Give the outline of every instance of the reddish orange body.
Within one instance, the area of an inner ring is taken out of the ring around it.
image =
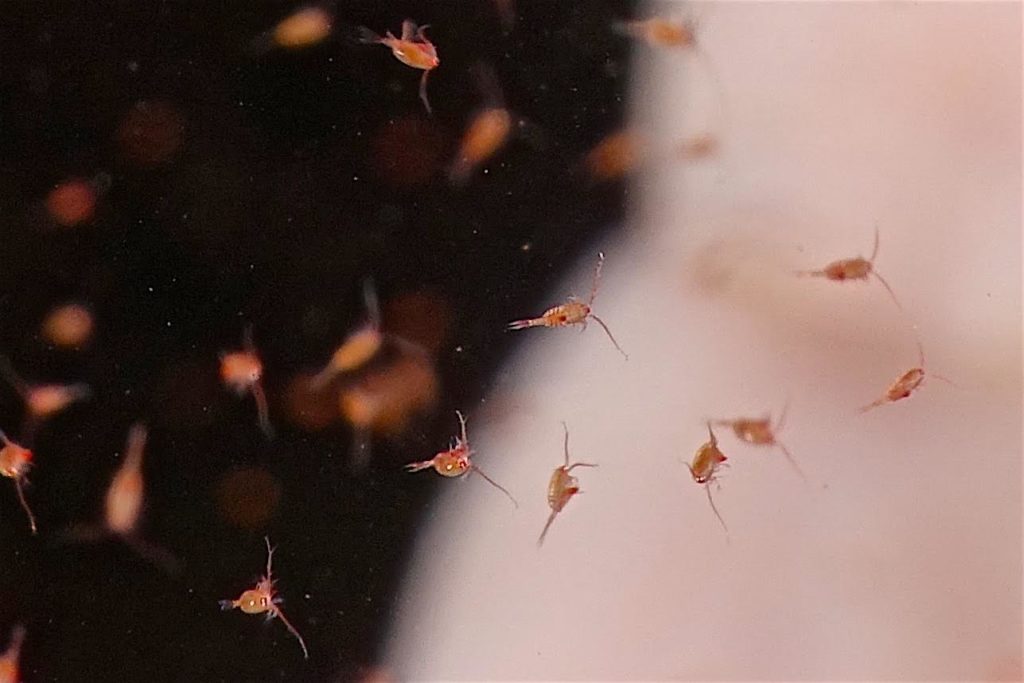
[[[324,9],[317,7],[304,7],[281,21],[273,28],[273,41],[277,46],[288,49],[296,49],[306,47],[317,43],[325,39],[330,33],[333,21],[332,16]]]
[[[649,19],[619,22],[613,26],[619,32],[632,38],[644,41],[653,47],[664,47],[684,49],[691,47],[695,44],[695,28],[692,21],[680,20],[672,20],[654,17]]]
[[[22,648],[26,633],[24,626],[18,625],[13,629],[10,641],[6,650],[0,656],[0,683],[17,683],[21,682],[19,661]]]
[[[709,440],[700,446],[696,452],[691,463],[687,465],[693,479],[696,483],[704,485],[708,499],[713,511],[728,535],[728,529],[712,499],[710,485],[717,480],[718,470],[725,465],[727,458],[718,447],[718,442],[712,430],[711,422],[708,423]]]
[[[740,418],[729,420],[714,420],[711,424],[731,427],[737,438],[746,443],[754,445],[775,446],[779,448],[801,478],[806,481],[806,477],[787,448],[778,440],[777,435],[785,425],[786,409],[784,409],[776,425],[772,426],[770,416],[763,418]]]
[[[401,38],[397,38],[388,31],[383,37],[366,28],[361,29],[363,43],[381,44],[389,48],[398,60],[409,66],[424,71],[420,82],[419,95],[428,113],[433,113],[427,96],[427,81],[430,71],[438,67],[440,62],[435,47],[425,34],[426,25],[418,27],[412,20],[405,20],[402,24]]]
[[[256,404],[259,426],[269,438],[275,434],[269,418],[269,410],[262,382],[264,368],[253,341],[251,329],[247,329],[244,335],[244,350],[220,353],[220,373],[222,384],[240,396],[250,392]]]
[[[617,179],[633,171],[646,158],[646,145],[641,136],[630,130],[621,130],[608,135],[601,140],[589,151],[584,159],[583,164],[592,180],[599,182]]]
[[[314,387],[319,388],[324,386],[340,375],[360,370],[378,354],[384,343],[384,335],[381,330],[382,325],[379,301],[373,283],[368,280],[364,282],[364,299],[367,310],[368,319],[363,325],[349,335],[334,352],[327,366],[313,378]]]
[[[286,617],[278,605],[281,601],[274,588],[274,581],[272,577],[272,557],[274,550],[270,543],[269,538],[265,537],[267,549],[267,558],[266,573],[253,588],[245,591],[236,599],[221,600],[219,604],[222,610],[228,610],[237,608],[248,614],[267,614],[268,618],[278,617],[293,636],[298,640],[306,659],[308,659],[308,651],[303,638]]]
[[[953,383],[946,378],[932,373],[925,373],[925,359],[923,347],[918,339],[917,343],[919,354],[919,366],[908,370],[894,381],[882,396],[871,403],[860,408],[858,412],[863,413],[878,407],[907,398],[922,385],[927,375],[951,384]]]
[[[567,427],[563,421],[563,426],[565,430],[564,453],[564,464],[554,470],[549,481],[547,492],[547,498],[549,506],[552,510],[544,527],[537,541],[538,547],[542,545],[548,531],[556,517],[564,508],[573,496],[582,492],[579,487],[577,478],[570,474],[575,467],[597,467],[596,464],[579,462],[570,464],[569,459],[568,442],[569,436]]]
[[[463,136],[457,156],[449,172],[449,178],[456,185],[464,184],[475,169],[484,163],[502,148],[507,140],[512,128],[512,116],[504,107],[489,107],[478,112],[472,120]]]
[[[449,477],[459,477],[475,471],[493,486],[503,492],[513,503],[518,509],[518,504],[514,497],[504,488],[488,476],[471,460],[472,452],[468,442],[465,419],[460,411],[456,411],[461,427],[461,437],[456,438],[455,444],[447,450],[438,453],[429,460],[413,462],[405,466],[406,471],[415,472],[427,469],[433,469],[442,476]]]
[[[25,403],[26,411],[21,438],[27,443],[31,444],[35,433],[40,425],[72,404],[91,397],[91,390],[86,384],[78,383],[69,385],[51,384],[34,385],[24,381],[5,357],[0,357],[0,373],[19,394]]]
[[[14,483],[20,503],[28,518],[33,535],[37,533],[37,527],[35,518],[28,504],[24,494],[24,486],[27,482],[27,475],[33,464],[33,455],[32,451],[10,440],[2,430],[0,430],[0,475],[12,479]]]
[[[588,320],[593,319],[602,327],[617,350],[628,360],[628,356],[619,345],[605,323],[592,312],[592,304],[598,289],[605,254],[599,252],[599,260],[595,270],[590,296],[586,303],[572,297],[565,303],[546,310],[540,317],[514,321],[508,324],[507,329],[512,330],[519,330],[534,327],[562,327],[579,324],[585,329]]]
[[[802,276],[823,277],[829,280],[839,282],[858,280],[862,281],[866,280],[872,275],[880,282],[890,295],[893,301],[899,309],[903,310],[901,305],[894,291],[888,283],[874,268],[874,261],[878,253],[879,245],[879,233],[876,225],[874,245],[870,260],[859,256],[854,258],[835,261],[826,265],[822,270],[798,271],[797,274]]]

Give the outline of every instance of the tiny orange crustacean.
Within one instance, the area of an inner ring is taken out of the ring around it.
[[[879,250],[879,231],[876,224],[873,250],[870,258],[866,259],[860,256],[835,261],[828,264],[823,269],[797,271],[798,276],[823,277],[832,281],[841,282],[857,280],[865,281],[872,275],[883,285],[898,308],[902,311],[903,308],[890,285],[877,271],[874,267],[874,262]]]
[[[26,633],[25,628],[21,625],[17,625],[13,629],[8,646],[4,652],[0,654],[0,683],[18,683],[21,681],[19,660]]]
[[[564,444],[564,464],[554,470],[549,481],[547,492],[547,498],[548,504],[552,511],[537,541],[538,548],[542,545],[549,529],[557,516],[564,508],[572,497],[582,492],[578,484],[578,479],[570,474],[575,467],[597,467],[597,464],[578,462],[570,464],[568,447],[569,435],[566,423],[562,422],[565,433]]]
[[[788,408],[788,404],[783,409],[773,428],[770,415],[760,418],[742,418],[713,420],[712,425],[731,427],[737,438],[746,443],[756,445],[775,446],[779,448],[800,477],[806,482],[807,478],[786,446],[778,440],[777,436],[784,426]]]
[[[366,280],[363,285],[363,293],[367,316],[366,322],[347,336],[342,343],[333,353],[328,363],[312,380],[312,386],[316,389],[321,389],[340,375],[362,369],[381,352],[386,337],[382,331],[382,319],[378,295],[372,281]]]
[[[694,47],[696,40],[696,23],[692,20],[680,19],[676,20],[656,17],[640,20],[619,21],[613,24],[613,29],[623,35],[646,42],[653,47],[660,47],[684,49]]]
[[[501,491],[513,502],[514,506],[518,509],[518,504],[515,498],[504,488],[483,472],[471,459],[472,453],[468,440],[466,428],[466,421],[461,412],[456,411],[461,427],[461,437],[457,437],[454,445],[447,450],[437,453],[432,459],[406,464],[405,469],[409,472],[415,472],[427,469],[433,469],[442,476],[449,477],[460,477],[475,472],[485,479],[490,484]]]
[[[424,34],[429,25],[417,26],[415,22],[409,19],[403,21],[401,37],[395,37],[389,30],[383,37],[368,28],[360,27],[361,39],[363,43],[384,45],[390,49],[395,57],[404,64],[423,71],[420,82],[419,95],[428,113],[433,113],[427,95],[427,81],[430,72],[439,66],[439,60],[435,46]]]
[[[265,540],[267,552],[266,574],[257,582],[256,586],[241,593],[238,598],[218,601],[222,610],[229,610],[237,608],[247,614],[266,614],[268,619],[279,618],[292,635],[297,639],[301,647],[305,658],[309,659],[309,654],[304,640],[298,631],[288,620],[279,606],[284,601],[276,594],[272,572],[272,558],[274,550],[267,536]]]
[[[10,440],[2,430],[0,430],[0,475],[13,480],[20,503],[27,516],[33,534],[37,534],[37,526],[35,518],[27,502],[24,492],[24,487],[27,483],[27,475],[33,464],[33,455],[32,451]]]
[[[594,273],[590,295],[586,302],[581,301],[572,295],[566,303],[547,309],[540,317],[536,318],[517,320],[508,324],[507,329],[512,330],[519,330],[534,327],[562,327],[579,324],[585,329],[588,319],[593,319],[602,327],[617,350],[628,360],[628,356],[618,344],[607,325],[593,312],[592,305],[598,290],[601,272],[605,257],[603,253],[599,253],[599,259]]]
[[[711,484],[717,482],[719,476],[717,471],[726,466],[725,462],[727,458],[718,447],[718,443],[712,429],[712,425],[709,421],[707,425],[709,436],[709,440],[700,446],[696,452],[691,463],[686,464],[695,483],[704,485],[711,508],[720,522],[728,537],[728,529],[725,523],[713,501],[710,489]]]
[[[0,374],[21,397],[25,404],[25,416],[20,438],[26,443],[31,444],[37,430],[45,421],[61,412],[74,403],[91,398],[92,394],[90,387],[82,383],[66,385],[58,384],[32,384],[24,380],[14,369],[7,357],[0,356]]]
[[[259,426],[268,438],[273,437],[274,431],[270,421],[268,405],[262,382],[264,369],[263,364],[254,344],[251,327],[247,327],[243,336],[243,350],[220,353],[220,374],[223,384],[240,396],[251,392],[256,405]]]
[[[483,64],[478,64],[473,67],[474,76],[483,95],[486,104],[475,113],[463,134],[457,154],[449,169],[448,178],[453,185],[460,186],[465,184],[473,172],[498,152],[507,142],[513,127],[513,117],[505,105],[501,87],[493,68]]]
[[[907,371],[894,381],[882,396],[870,403],[858,409],[858,413],[865,413],[875,408],[907,398],[923,383],[926,377],[932,377],[943,381],[951,385],[955,386],[953,382],[947,378],[930,372],[926,374],[925,367],[925,355],[920,339],[916,340],[918,352],[918,366]]]

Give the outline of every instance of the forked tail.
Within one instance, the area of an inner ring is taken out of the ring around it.
[[[523,319],[514,321],[508,324],[506,328],[508,330],[520,330],[535,327],[544,326],[546,321],[542,318],[531,318],[529,319]]]

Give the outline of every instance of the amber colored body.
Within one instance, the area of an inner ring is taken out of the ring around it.
[[[408,66],[424,71],[421,78],[419,93],[428,113],[433,113],[426,94],[427,79],[430,71],[438,67],[440,62],[435,47],[425,34],[426,25],[418,27],[412,20],[405,20],[402,24],[402,36],[397,38],[388,31],[383,38],[367,28],[361,29],[363,36],[363,42],[381,44],[389,48],[397,59]]]
[[[223,384],[240,396],[250,392],[256,404],[259,426],[268,437],[272,437],[274,432],[269,417],[269,409],[262,383],[263,365],[252,339],[251,330],[247,329],[244,335],[244,349],[237,351],[220,353],[220,374]]]
[[[740,418],[728,420],[715,420],[712,424],[730,427],[737,438],[746,443],[754,445],[774,446],[779,448],[801,478],[806,481],[805,475],[787,448],[778,440],[777,435],[784,425],[786,412],[785,408],[776,425],[772,426],[770,417],[760,418]]]
[[[507,109],[500,107],[490,107],[479,111],[472,120],[464,133],[456,159],[449,172],[449,179],[456,184],[463,184],[473,171],[493,156],[506,143],[512,128],[512,118]]]
[[[466,428],[466,422],[461,412],[456,411],[461,425],[461,436],[456,439],[455,445],[445,451],[439,452],[429,460],[413,462],[405,466],[406,471],[415,472],[427,469],[433,469],[442,476],[449,477],[459,477],[474,471],[496,488],[500,490],[518,507],[517,501],[506,489],[498,484],[477,467],[471,460],[472,452],[469,445]]]
[[[28,518],[33,535],[37,533],[37,527],[35,518],[28,504],[24,494],[24,485],[27,481],[27,475],[32,465],[33,455],[32,451],[10,440],[2,430],[0,432],[0,475],[13,480],[20,503]]]
[[[874,269],[874,261],[877,256],[879,247],[879,232],[876,225],[874,245],[871,257],[867,259],[859,256],[853,258],[838,260],[827,264],[822,270],[798,271],[797,274],[802,276],[823,277],[829,280],[838,282],[866,280],[872,275],[883,285],[898,308],[902,311],[902,306],[888,282]]]
[[[601,182],[617,179],[634,170],[644,158],[643,145],[638,135],[630,131],[622,130],[608,135],[598,142],[587,154],[583,162],[590,177],[595,181]]]
[[[615,25],[616,29],[620,32],[636,39],[642,40],[655,47],[689,48],[695,43],[695,34],[691,22],[679,20],[670,20],[655,17],[650,19],[621,22]]]
[[[144,493],[144,484],[142,470],[142,464],[147,432],[143,425],[134,425],[129,434],[124,461],[115,475],[107,492],[105,503],[105,518],[108,529],[115,534],[124,535],[133,533],[136,529],[142,508]]]
[[[687,466],[695,483],[704,485],[708,499],[713,511],[723,527],[728,532],[727,528],[713,501],[710,490],[710,484],[716,481],[718,469],[723,466],[727,458],[718,447],[718,442],[712,430],[711,423],[707,424],[710,439],[699,447],[692,460]]]
[[[563,421],[563,426],[565,430],[564,451],[564,464],[553,471],[549,481],[547,492],[547,501],[552,511],[537,541],[538,546],[542,545],[546,535],[555,518],[564,508],[573,496],[581,493],[577,478],[571,475],[571,471],[577,467],[597,467],[596,464],[579,462],[570,464],[569,460],[568,441],[569,437],[567,427]]]
[[[332,26],[332,16],[322,8],[314,7],[306,7],[285,18],[276,25],[273,31],[273,40],[277,46],[288,49],[295,49],[309,46],[324,40],[330,33]]]
[[[293,636],[298,640],[306,659],[308,659],[308,651],[303,638],[286,617],[278,605],[281,600],[277,595],[274,589],[274,581],[272,577],[272,557],[274,550],[270,543],[269,538],[265,537],[268,554],[267,558],[266,573],[253,588],[242,592],[239,598],[219,601],[222,610],[227,610],[237,608],[248,614],[267,614],[269,618],[278,617]]]
[[[507,330],[519,330],[534,327],[562,327],[579,324],[585,329],[588,320],[593,319],[602,327],[617,350],[628,360],[628,356],[618,344],[605,323],[592,312],[592,304],[597,292],[605,254],[599,252],[599,260],[595,270],[589,300],[585,303],[571,296],[566,303],[548,309],[540,317],[514,321],[508,324]]]
[[[919,367],[907,371],[893,382],[882,397],[859,409],[861,413],[866,412],[871,409],[909,397],[923,382],[925,378],[925,372],[923,368]]]
[[[8,647],[0,656],[0,683],[19,683],[21,680],[19,666],[20,655],[25,636],[25,627],[18,625],[13,629],[10,641]]]

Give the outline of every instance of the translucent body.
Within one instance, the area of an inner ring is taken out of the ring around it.
[[[24,485],[27,481],[27,475],[32,466],[33,456],[32,451],[10,440],[2,430],[0,432],[0,475],[12,479],[21,505],[29,521],[32,534],[37,534],[37,526],[35,518],[28,504],[24,494]]]
[[[820,270],[798,271],[797,274],[802,276],[823,277],[829,280],[839,282],[862,280],[866,280],[872,275],[883,285],[898,308],[902,311],[902,306],[888,282],[874,269],[874,261],[877,256],[879,247],[879,233],[876,225],[874,245],[871,257],[867,259],[859,256],[853,258],[838,260],[830,263]]]
[[[269,417],[269,409],[262,383],[263,371],[263,364],[255,347],[250,328],[244,333],[244,346],[243,350],[220,353],[220,375],[222,383],[239,396],[250,393],[256,403],[258,422],[261,429],[268,437],[272,437],[274,432]]]
[[[133,533],[136,529],[143,505],[144,485],[142,466],[144,448],[148,431],[141,425],[134,425],[130,431],[124,461],[114,476],[106,495],[105,504],[105,518],[108,529],[115,534],[124,535]]]
[[[419,95],[428,113],[432,113],[426,90],[429,72],[439,66],[439,59],[435,47],[425,35],[426,25],[418,27],[412,20],[405,20],[402,24],[402,32],[401,37],[397,38],[388,31],[383,38],[369,29],[361,28],[364,43],[381,44],[389,48],[398,60],[409,66],[424,71],[420,82]]]
[[[597,292],[600,280],[600,276],[604,260],[604,254],[599,252],[599,260],[594,273],[590,295],[586,303],[571,296],[567,302],[548,309],[539,317],[514,321],[508,324],[507,329],[512,330],[519,330],[534,327],[561,327],[580,324],[585,330],[588,319],[593,319],[601,326],[617,350],[628,360],[628,356],[619,345],[605,323],[592,312],[592,304]]]
[[[922,385],[927,375],[948,383],[953,384],[949,379],[934,373],[925,373],[925,357],[922,344],[918,338],[917,342],[919,366],[905,372],[892,383],[883,395],[871,403],[859,409],[858,412],[863,413],[877,407],[898,401],[907,398]]]
[[[474,471],[482,477],[493,486],[501,491],[518,507],[517,501],[506,489],[498,484],[477,467],[471,460],[472,452],[469,445],[466,429],[466,422],[461,412],[456,411],[461,425],[461,437],[457,438],[454,446],[447,450],[437,453],[432,459],[410,463],[405,466],[406,471],[415,472],[430,469],[445,477],[458,477]]]
[[[548,505],[552,510],[540,535],[537,542],[538,546],[542,545],[548,531],[556,517],[564,508],[572,497],[581,492],[578,483],[578,479],[570,473],[577,467],[597,467],[596,464],[577,462],[570,465],[568,447],[568,433],[567,426],[563,423],[565,431],[564,450],[564,464],[555,469],[550,478],[547,491],[547,497]]]
[[[500,107],[490,107],[480,111],[472,120],[464,133],[456,159],[449,173],[449,177],[455,185],[464,183],[473,171],[493,156],[506,143],[512,128],[512,118],[507,109]]]
[[[695,43],[695,33],[691,22],[680,20],[672,20],[654,17],[649,19],[620,22],[614,26],[620,33],[645,42],[654,47],[689,48]]]
[[[299,642],[305,658],[308,659],[308,651],[303,638],[286,617],[278,605],[281,601],[274,589],[274,581],[272,577],[272,557],[274,550],[270,543],[269,538],[265,537],[267,549],[267,558],[266,573],[253,588],[244,591],[235,599],[221,600],[219,604],[222,610],[239,609],[246,614],[267,614],[269,618],[279,618],[289,631]]]
[[[806,481],[805,475],[787,448],[778,440],[777,435],[785,423],[786,409],[784,409],[776,425],[772,426],[770,417],[760,418],[740,418],[728,420],[715,420],[712,424],[727,426],[731,428],[737,438],[746,443],[754,445],[771,446],[778,447],[800,477]]]

